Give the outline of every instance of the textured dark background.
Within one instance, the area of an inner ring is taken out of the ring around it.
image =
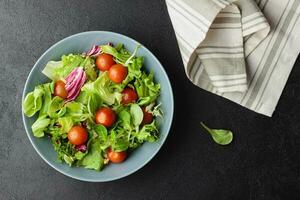
[[[0,128],[0,200],[21,199],[131,199],[273,199],[299,199],[300,183],[300,159],[299,154],[300,146],[300,93],[300,60],[298,59],[273,118],[265,117],[245,109],[233,103],[195,87],[185,76],[176,41],[164,1],[160,0],[102,0],[90,1],[46,0],[42,1],[24,0],[0,0]],[[51,168],[40,158],[31,145],[26,135],[21,118],[21,100],[22,90],[28,73],[40,55],[53,44],[69,35],[88,30],[107,30],[121,33],[138,40],[150,49],[163,64],[171,80],[175,97],[175,114],[172,129],[164,146],[155,158],[141,170],[123,179],[106,183],[90,183],[78,181],[65,176]],[[216,145],[200,127],[200,121],[205,121],[208,125],[232,129],[236,135],[232,145],[224,147]]]

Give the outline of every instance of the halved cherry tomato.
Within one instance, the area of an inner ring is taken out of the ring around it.
[[[114,82],[115,83],[120,83],[126,78],[127,74],[128,73],[127,68],[120,64],[116,64],[112,66],[110,67],[112,68],[110,68],[108,73],[110,80]]]
[[[65,83],[61,80],[59,80],[55,82],[54,91],[54,95],[57,96],[62,97],[60,98],[66,99],[68,94],[65,88]]]
[[[84,144],[87,140],[88,138],[88,134],[86,130],[86,129],[81,126],[73,126],[69,131],[67,137],[68,135],[68,139],[70,143],[76,145],[80,145]]]
[[[95,120],[97,124],[101,124],[105,126],[105,127],[109,127],[112,126],[116,119],[116,115],[114,111],[111,109],[107,107],[103,107],[96,111]]]
[[[103,53],[104,54],[100,54],[96,59],[96,65],[99,70],[104,71],[108,71],[112,65],[113,66],[115,63],[114,59],[113,61],[113,57],[112,55]]]
[[[126,159],[127,153],[126,151],[119,152],[115,152],[111,150],[113,149],[109,148],[107,154],[109,160],[114,163],[120,163],[124,161]]]
[[[141,124],[143,125],[148,124],[149,124],[153,121],[153,117],[152,113],[146,111],[146,107],[142,107],[143,115],[144,113],[143,119]]]
[[[135,90],[129,87],[126,87],[122,92],[122,99],[121,103],[123,104],[127,104],[136,102],[136,101],[138,98],[138,96]]]

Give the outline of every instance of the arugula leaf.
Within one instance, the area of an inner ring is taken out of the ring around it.
[[[47,128],[50,123],[51,120],[44,115],[44,116],[39,117],[34,123],[33,123],[31,128],[32,128],[33,135],[36,137],[42,137],[44,136],[44,132]]]
[[[132,104],[130,107],[130,113],[132,117],[132,119],[134,126],[139,126],[141,123],[143,119],[143,112],[139,105],[135,104]]]
[[[210,133],[210,134],[215,142],[218,144],[223,145],[227,145],[231,143],[233,139],[233,133],[229,130],[216,129],[212,129],[208,127],[202,122],[201,123],[201,124],[208,133]]]
[[[45,93],[42,85],[40,85],[35,87],[34,91],[27,94],[23,102],[23,110],[25,115],[29,117],[31,117],[42,108],[42,98],[44,94]]]

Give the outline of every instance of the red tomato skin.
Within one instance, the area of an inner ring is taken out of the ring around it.
[[[112,66],[111,67],[108,72],[109,77],[111,81],[118,84],[122,82],[126,77],[128,73],[128,72],[127,68],[120,64],[116,64]]]
[[[124,105],[131,103],[133,103],[137,101],[138,97],[138,96],[135,90],[129,87],[125,88],[122,92],[122,99],[121,103]]]
[[[113,149],[109,148],[107,154],[108,159],[112,162],[115,163],[119,163],[123,162],[126,158],[127,156],[127,152],[125,151],[119,152],[115,152],[111,150]]]
[[[66,99],[68,94],[66,89],[65,88],[65,83],[61,80],[59,80],[55,82],[54,91],[54,95],[57,96],[62,97],[60,98]]]
[[[97,124],[100,124],[108,128],[109,127],[111,127],[114,123],[116,119],[116,115],[114,111],[111,109],[107,107],[102,107],[104,108],[101,108],[96,111],[95,120]]]
[[[150,124],[153,120],[153,115],[150,113],[146,111],[146,107],[142,107],[143,115],[144,113],[143,119],[141,124],[144,125],[146,124]]]
[[[81,145],[85,143],[86,143],[86,142],[88,138],[88,134],[86,130],[86,129],[81,126],[74,126],[69,130],[68,135],[68,139],[71,144],[77,145]]]
[[[100,54],[96,59],[96,65],[99,70],[104,71],[108,71],[111,67],[112,66],[115,64],[115,60],[114,62],[113,57],[112,55],[103,53],[104,54]]]

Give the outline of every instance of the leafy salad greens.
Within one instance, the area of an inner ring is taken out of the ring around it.
[[[202,127],[208,132],[216,143],[222,145],[227,145],[231,143],[233,139],[233,135],[232,131],[228,130],[220,129],[212,129],[207,126],[202,122],[201,123]]]
[[[32,125],[32,132],[35,137],[49,137],[58,156],[58,160],[66,163],[70,166],[82,166],[88,169],[100,170],[110,162],[119,163],[124,161],[128,153],[146,142],[155,142],[158,137],[158,117],[162,117],[160,106],[156,101],[160,93],[160,84],[155,82],[153,72],[148,73],[142,69],[143,63],[143,57],[136,56],[139,46],[131,53],[121,44],[115,47],[111,45],[96,45],[88,52],[81,54],[75,54],[63,55],[59,61],[49,61],[42,72],[53,81],[36,86],[33,91],[28,93],[22,103],[24,114],[28,117],[37,116],[36,120]]]

